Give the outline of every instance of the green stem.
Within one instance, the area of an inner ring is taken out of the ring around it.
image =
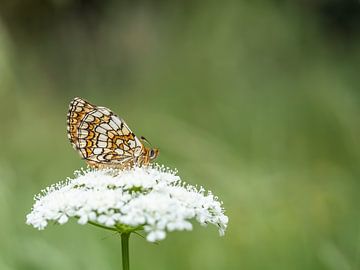
[[[94,223],[96,222],[88,221],[88,223],[94,226],[108,230],[115,231],[117,232],[118,230],[114,228],[104,226],[100,224]]]
[[[130,234],[129,232],[125,232],[121,234],[122,253],[122,258],[123,270],[129,270],[129,240]]]

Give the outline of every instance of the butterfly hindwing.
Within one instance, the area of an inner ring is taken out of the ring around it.
[[[74,98],[71,102],[69,106],[69,109],[67,117],[67,125],[68,137],[72,145],[76,150],[77,148],[78,129],[79,127],[81,122],[85,115],[93,110],[94,110],[94,106],[80,98]]]

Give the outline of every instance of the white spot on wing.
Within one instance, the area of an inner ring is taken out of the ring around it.
[[[130,148],[134,148],[136,146],[135,141],[131,140],[130,141],[129,139],[128,144],[130,147]]]
[[[97,155],[102,153],[103,149],[101,148],[95,148],[93,151],[93,153]]]
[[[78,135],[79,138],[86,138],[88,135],[88,131],[86,130],[79,130]]]
[[[106,134],[106,130],[100,126],[97,126],[95,130],[97,132],[102,134]]]
[[[98,140],[103,141],[107,141],[108,138],[109,137],[104,134],[100,134],[98,138]]]
[[[105,161],[104,157],[102,156],[104,155],[98,155],[97,157],[99,161]]]
[[[112,117],[111,115],[111,118],[115,123],[118,127],[120,127],[122,123],[122,122],[119,118],[113,115]]]
[[[99,118],[103,117],[103,113],[102,113],[99,111],[94,111],[96,112],[92,113],[92,115]]]
[[[77,106],[75,109],[75,112],[81,112],[82,111],[82,107],[81,106]]]
[[[86,141],[81,139],[79,141],[79,147],[82,148],[86,146]]]
[[[110,119],[109,124],[112,128],[113,130],[117,130],[119,127],[119,125],[118,127],[112,119],[111,121]]]
[[[89,122],[93,122],[95,119],[92,115],[88,114],[86,118],[85,117],[84,121]]]
[[[107,142],[99,141],[97,143],[98,148],[99,147],[105,148],[107,146]]]
[[[106,123],[102,123],[100,126],[106,130],[112,130],[113,129],[110,125]]]

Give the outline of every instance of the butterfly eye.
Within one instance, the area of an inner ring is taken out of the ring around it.
[[[157,149],[153,150],[155,149],[150,149],[149,153],[149,157],[151,160],[155,159],[158,155],[158,150]]]

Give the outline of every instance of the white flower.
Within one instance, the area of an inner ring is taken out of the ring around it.
[[[27,216],[27,223],[40,230],[45,228],[51,220],[63,225],[72,217],[77,218],[80,225],[89,223],[119,231],[128,230],[133,231],[144,228],[147,240],[151,242],[162,240],[166,237],[166,232],[177,230],[191,230],[193,225],[189,222],[196,219],[201,225],[213,224],[218,227],[219,233],[223,235],[228,223],[228,218],[224,213],[222,203],[210,192],[206,192],[202,187],[198,189],[181,181],[176,172],[158,165],[144,167],[137,167],[121,171],[112,169],[100,170],[90,169],[75,173],[75,177],[51,186],[42,191],[39,195],[35,196],[35,203],[31,211]]]

